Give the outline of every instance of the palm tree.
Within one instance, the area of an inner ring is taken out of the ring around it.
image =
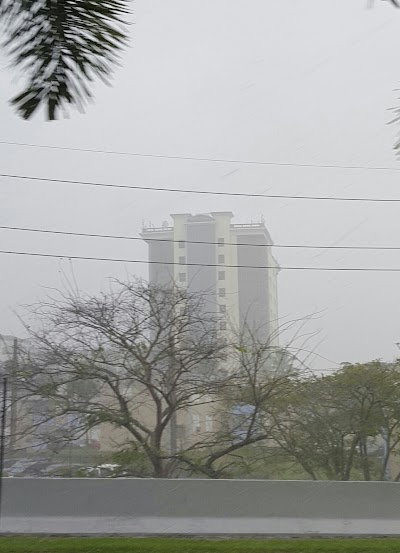
[[[0,18],[6,37],[3,44],[15,65],[20,67],[26,73],[28,81],[23,91],[10,101],[24,119],[29,119],[41,105],[46,108],[48,120],[56,119],[60,110],[72,105],[82,108],[91,96],[90,85],[94,78],[98,77],[107,82],[113,67],[118,61],[119,52],[127,41],[125,18],[129,12],[126,0],[0,0]]]

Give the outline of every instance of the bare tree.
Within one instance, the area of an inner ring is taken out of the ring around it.
[[[311,335],[304,333],[304,319],[284,324],[265,340],[265,334],[246,325],[239,330],[220,333],[215,307],[206,294],[192,294],[179,288],[154,286],[136,281],[114,283],[110,290],[97,296],[86,296],[77,292],[59,293],[28,309],[32,322],[24,321],[30,337],[30,349],[20,356],[17,374],[20,404],[31,416],[30,424],[20,425],[20,447],[27,443],[26,435],[33,436],[36,444],[48,445],[56,451],[74,440],[84,439],[96,429],[103,429],[102,443],[128,462],[140,464],[148,476],[167,477],[188,473],[217,478],[228,475],[231,468],[259,453],[254,450],[256,443],[268,449],[278,423],[276,415],[305,369],[292,353],[296,339],[307,341]],[[276,337],[299,323],[300,328],[286,348],[278,347]]]
[[[149,286],[141,282],[127,283],[117,282],[111,291],[95,297],[75,293],[61,294],[30,308],[30,313],[34,318],[32,326],[26,325],[32,344],[29,354],[20,365],[19,379],[24,401],[47,401],[47,413],[35,427],[36,436],[39,432],[43,440],[62,443],[83,435],[95,427],[106,425],[113,428],[113,437],[120,433],[121,439],[134,441],[149,460],[154,477],[169,477],[175,461],[175,446],[170,439],[171,424],[177,416],[202,403],[213,403],[225,382],[225,375],[216,370],[225,355],[226,343],[219,340],[216,330],[216,315],[207,308],[207,298],[203,295],[188,294],[180,289]]]
[[[192,470],[213,478],[219,478],[228,474],[231,467],[248,462],[249,455],[259,456],[254,450],[249,454],[249,448],[253,448],[256,444],[265,444],[271,437],[275,423],[271,415],[285,396],[293,380],[298,378],[302,369],[293,365],[294,359],[286,349],[277,347],[273,335],[266,340],[260,339],[261,332],[253,331],[247,325],[233,336],[229,349],[228,365],[226,369],[228,378],[226,384],[221,390],[219,403],[215,405],[216,430],[207,436],[201,435],[197,441],[179,455],[180,459]]]

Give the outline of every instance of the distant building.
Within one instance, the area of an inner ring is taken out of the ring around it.
[[[18,338],[14,336],[0,334],[0,378],[7,377],[7,387],[8,389],[6,405],[7,409],[6,426],[6,434],[9,438],[7,445],[8,450],[14,449],[18,427],[19,410],[17,405],[18,399],[18,392],[14,376],[17,368],[19,348],[24,345],[27,346],[27,340]],[[2,389],[1,394],[4,393]]]
[[[247,327],[272,346],[278,346],[278,309],[277,280],[279,267],[272,253],[273,242],[264,223],[232,224],[233,212],[213,212],[209,214],[172,214],[173,226],[164,223],[160,228],[147,226],[142,229],[141,236],[149,246],[149,282],[165,285],[172,281],[179,286],[185,287],[191,292],[207,292],[219,316],[220,332],[233,328],[240,330]]]
[[[45,449],[48,445],[43,435],[47,432],[51,433],[57,430],[57,426],[61,428],[65,434],[72,430],[77,420],[77,416],[68,414],[62,418],[62,424],[59,418],[55,423],[49,418],[51,403],[50,399],[31,394],[19,384],[16,375],[21,362],[26,362],[26,356],[28,352],[34,356],[31,342],[27,339],[23,339],[13,336],[0,334],[0,377],[7,377],[7,418],[6,434],[10,438],[6,444],[6,454],[9,455],[16,452],[21,448],[29,447],[31,451]],[[96,429],[74,441],[80,445],[85,444],[90,445],[95,444],[97,439]]]
[[[4,335],[0,334],[0,367],[2,367],[5,363],[9,362],[13,359],[14,353],[14,348],[16,348],[23,343],[24,345],[26,342],[25,338],[23,340],[10,335]]]

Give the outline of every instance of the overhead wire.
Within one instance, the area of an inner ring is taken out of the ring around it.
[[[192,240],[177,240],[169,238],[155,238],[121,235],[107,234],[89,233],[69,231],[62,231],[50,229],[42,229],[27,227],[12,226],[0,225],[0,230],[7,230],[55,235],[83,237],[132,241],[136,241],[176,243],[211,245],[222,245],[218,242],[214,241]],[[324,245],[298,244],[258,244],[243,242],[238,243],[232,242],[224,242],[223,246],[250,247],[264,247],[296,249],[315,249],[319,250],[323,249],[342,250],[387,251],[400,251],[400,246],[346,246]],[[153,232],[152,227],[149,227],[148,231]],[[146,227],[142,232],[146,232]],[[159,229],[163,231],[166,229]]]
[[[128,189],[149,191],[181,193],[186,194],[206,195],[236,197],[263,198],[273,199],[326,201],[347,202],[389,203],[400,203],[400,198],[386,198],[354,197],[323,196],[303,195],[304,196],[295,195],[254,193],[201,190],[173,188],[167,187],[157,187],[138,185],[119,184],[90,181],[64,179],[45,177],[39,177],[27,175],[0,173],[0,177],[5,178],[36,181],[43,182],[51,182],[63,184],[69,184],[98,187],[117,189]]]
[[[133,185],[126,185],[88,181],[78,181],[66,179],[57,179],[45,177],[37,177],[28,175],[6,174],[0,174],[1,177],[46,182],[53,182],[103,187],[137,189],[159,191],[185,193],[219,195],[229,196],[279,198],[290,199],[325,200],[336,201],[394,202],[400,202],[400,198],[362,198],[307,196],[276,195],[211,191],[202,191],[190,189],[184,189],[149,187]],[[43,254],[36,252],[22,252],[1,250],[0,253],[5,254],[74,259],[131,263],[149,263],[173,265],[181,263],[108,258],[47,254]],[[373,268],[351,267],[347,268],[331,267],[302,267],[279,267],[284,270],[342,271],[364,271],[387,272],[400,272],[398,268]],[[9,227],[9,230],[21,230],[33,232],[41,232],[70,235],[133,240],[140,238],[112,235],[99,235],[84,233],[53,231],[46,229],[28,229],[20,227]],[[384,247],[376,248],[367,246],[354,248],[349,246],[327,246],[321,247],[309,245],[305,247],[316,249],[375,249],[396,250],[400,249],[396,247]],[[267,269],[276,267],[260,266],[224,265],[226,267],[242,267],[258,269]],[[302,245],[276,245],[276,247],[303,247]],[[198,264],[192,263],[196,266],[221,266],[218,264]]]
[[[203,267],[219,267],[221,270],[226,268],[266,269],[290,270],[309,271],[338,272],[400,272],[400,268],[358,267],[320,267],[300,266],[260,265],[246,265],[207,263],[194,263],[190,262],[184,263],[169,261],[139,260],[126,258],[112,258],[81,256],[76,255],[50,254],[36,252],[32,252],[9,250],[0,250],[0,254],[5,254],[23,256],[30,256],[44,258],[50,258],[76,260],[80,260],[142,264],[171,265]]]
[[[292,162],[283,162],[263,160],[217,157],[188,156],[167,154],[160,154],[141,152],[135,152],[112,150],[89,148],[85,148],[51,145],[9,141],[0,141],[0,145],[5,145],[34,148],[99,154],[162,159],[215,163],[239,164],[246,165],[296,167],[331,169],[358,170],[389,171],[400,171],[400,167],[377,166],[359,165],[333,164],[327,164]]]

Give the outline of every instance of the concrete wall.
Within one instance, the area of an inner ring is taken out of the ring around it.
[[[26,533],[165,534],[352,534],[400,534],[400,484],[376,482],[335,482],[211,480],[100,479],[5,479],[1,531]]]
[[[148,267],[149,273],[149,282],[152,284],[157,284],[161,286],[165,286],[170,285],[174,278],[174,265],[170,265],[174,260],[174,251],[172,242],[160,241],[156,241],[156,239],[162,237],[162,239],[166,240],[164,234],[158,233],[154,233],[154,236],[149,237],[154,241],[152,242],[148,241],[149,249],[149,261],[155,261],[158,263],[150,263]],[[172,233],[165,233],[169,239],[172,239]]]

